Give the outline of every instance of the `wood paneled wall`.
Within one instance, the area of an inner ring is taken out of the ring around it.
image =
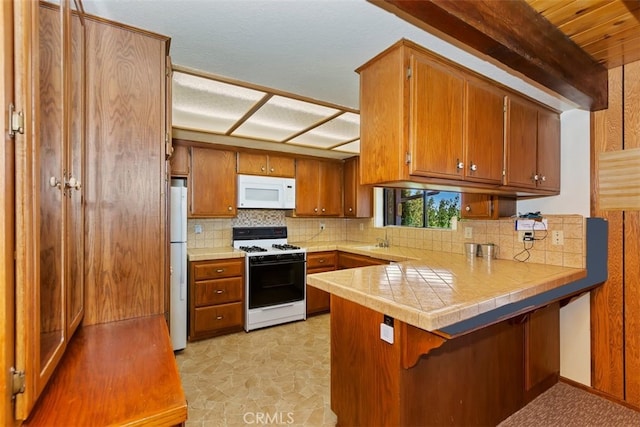
[[[105,21],[89,20],[87,24],[86,64],[87,104],[85,248],[86,307],[84,323],[86,325],[162,313],[165,307],[165,246],[166,199],[164,142],[165,138],[165,65],[167,39],[154,35],[117,26]]]
[[[640,408],[640,273],[638,267],[640,263],[640,211],[606,211],[599,208],[598,199],[598,153],[628,149],[640,148],[640,61],[609,70],[609,109],[592,113],[591,146],[591,174],[592,180],[591,215],[605,217],[609,224],[609,239],[608,280],[591,294],[592,387]]]

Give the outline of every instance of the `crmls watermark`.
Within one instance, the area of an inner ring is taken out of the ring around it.
[[[243,420],[245,424],[252,425],[284,425],[293,424],[294,422],[293,412],[284,412],[280,411],[272,413],[264,412],[246,412],[243,416]]]

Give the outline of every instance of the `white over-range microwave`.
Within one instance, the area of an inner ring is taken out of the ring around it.
[[[271,209],[295,209],[295,179],[291,178],[272,177],[255,175],[237,175],[238,194],[238,208]]]

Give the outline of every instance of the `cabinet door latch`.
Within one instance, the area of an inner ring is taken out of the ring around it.
[[[11,138],[15,137],[16,133],[24,134],[24,115],[22,111],[19,112],[15,110],[15,106],[11,103],[9,105],[9,117],[10,125],[9,134]]]
[[[406,164],[410,164],[411,162],[411,153],[407,152],[405,156],[405,162]]]
[[[12,377],[12,400],[19,394],[24,393],[25,389],[25,375],[24,371],[17,370],[12,366],[10,370]]]

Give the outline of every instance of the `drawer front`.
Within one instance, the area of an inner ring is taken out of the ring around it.
[[[242,317],[243,315],[242,302],[197,308],[195,310],[195,333],[204,333],[212,331],[234,327],[242,327]]]
[[[241,276],[243,275],[243,268],[244,264],[242,259],[236,260],[229,260],[210,262],[197,263],[193,266],[194,270],[194,280],[198,281],[201,280],[222,278],[226,277]]]
[[[200,281],[195,283],[195,303],[196,307],[242,301],[243,281],[242,277],[227,278],[212,280]]]
[[[336,256],[336,252],[332,251],[330,252],[308,253],[307,256],[307,270],[318,268],[331,267],[335,267],[337,258]]]

